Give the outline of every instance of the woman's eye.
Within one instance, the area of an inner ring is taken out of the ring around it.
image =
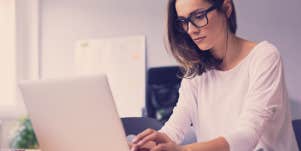
[[[202,19],[206,16],[203,14],[198,14],[194,16],[196,17],[194,18],[198,19]]]

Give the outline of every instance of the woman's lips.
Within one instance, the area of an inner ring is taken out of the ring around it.
[[[205,40],[206,36],[201,36],[203,37],[199,37],[192,39],[197,43],[204,41],[204,38]]]

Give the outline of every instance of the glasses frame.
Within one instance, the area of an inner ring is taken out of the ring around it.
[[[218,8],[217,7],[216,5],[212,5],[211,7],[205,10],[199,11],[201,10],[197,10],[193,12],[186,18],[180,18],[176,19],[176,29],[177,29],[181,32],[185,33],[188,32],[189,28],[189,22],[194,26],[200,29],[201,28],[207,26],[209,22],[207,14],[212,11]],[[198,26],[193,20],[190,19],[196,14],[200,14],[198,13],[203,13],[205,15],[206,23],[206,24],[202,26]],[[186,29],[182,28],[184,27],[179,27],[177,24],[178,22],[185,23]]]

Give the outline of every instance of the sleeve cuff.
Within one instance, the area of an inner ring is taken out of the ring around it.
[[[240,130],[230,133],[227,134],[223,136],[229,145],[230,149],[230,151],[239,151],[250,150],[254,150],[258,142],[258,138],[252,131],[248,130]]]
[[[169,138],[177,144],[181,144],[181,143],[184,138],[184,136],[175,135],[177,134],[176,131],[173,130],[169,128],[163,127],[163,128],[158,131],[165,134],[169,137]]]

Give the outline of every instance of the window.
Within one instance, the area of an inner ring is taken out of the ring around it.
[[[0,0],[0,39],[1,43],[0,54],[0,120],[8,118],[18,118],[21,114],[25,113],[25,109],[23,104],[21,100],[20,94],[17,87],[17,81],[21,80],[34,79],[38,78],[38,9],[38,0],[18,1],[20,0]]]
[[[6,112],[12,108],[15,107],[16,103],[16,49],[15,45],[16,41],[15,24],[15,2],[12,0],[0,0],[0,40],[2,44],[1,50],[0,61],[0,84],[0,111],[2,112]]]

